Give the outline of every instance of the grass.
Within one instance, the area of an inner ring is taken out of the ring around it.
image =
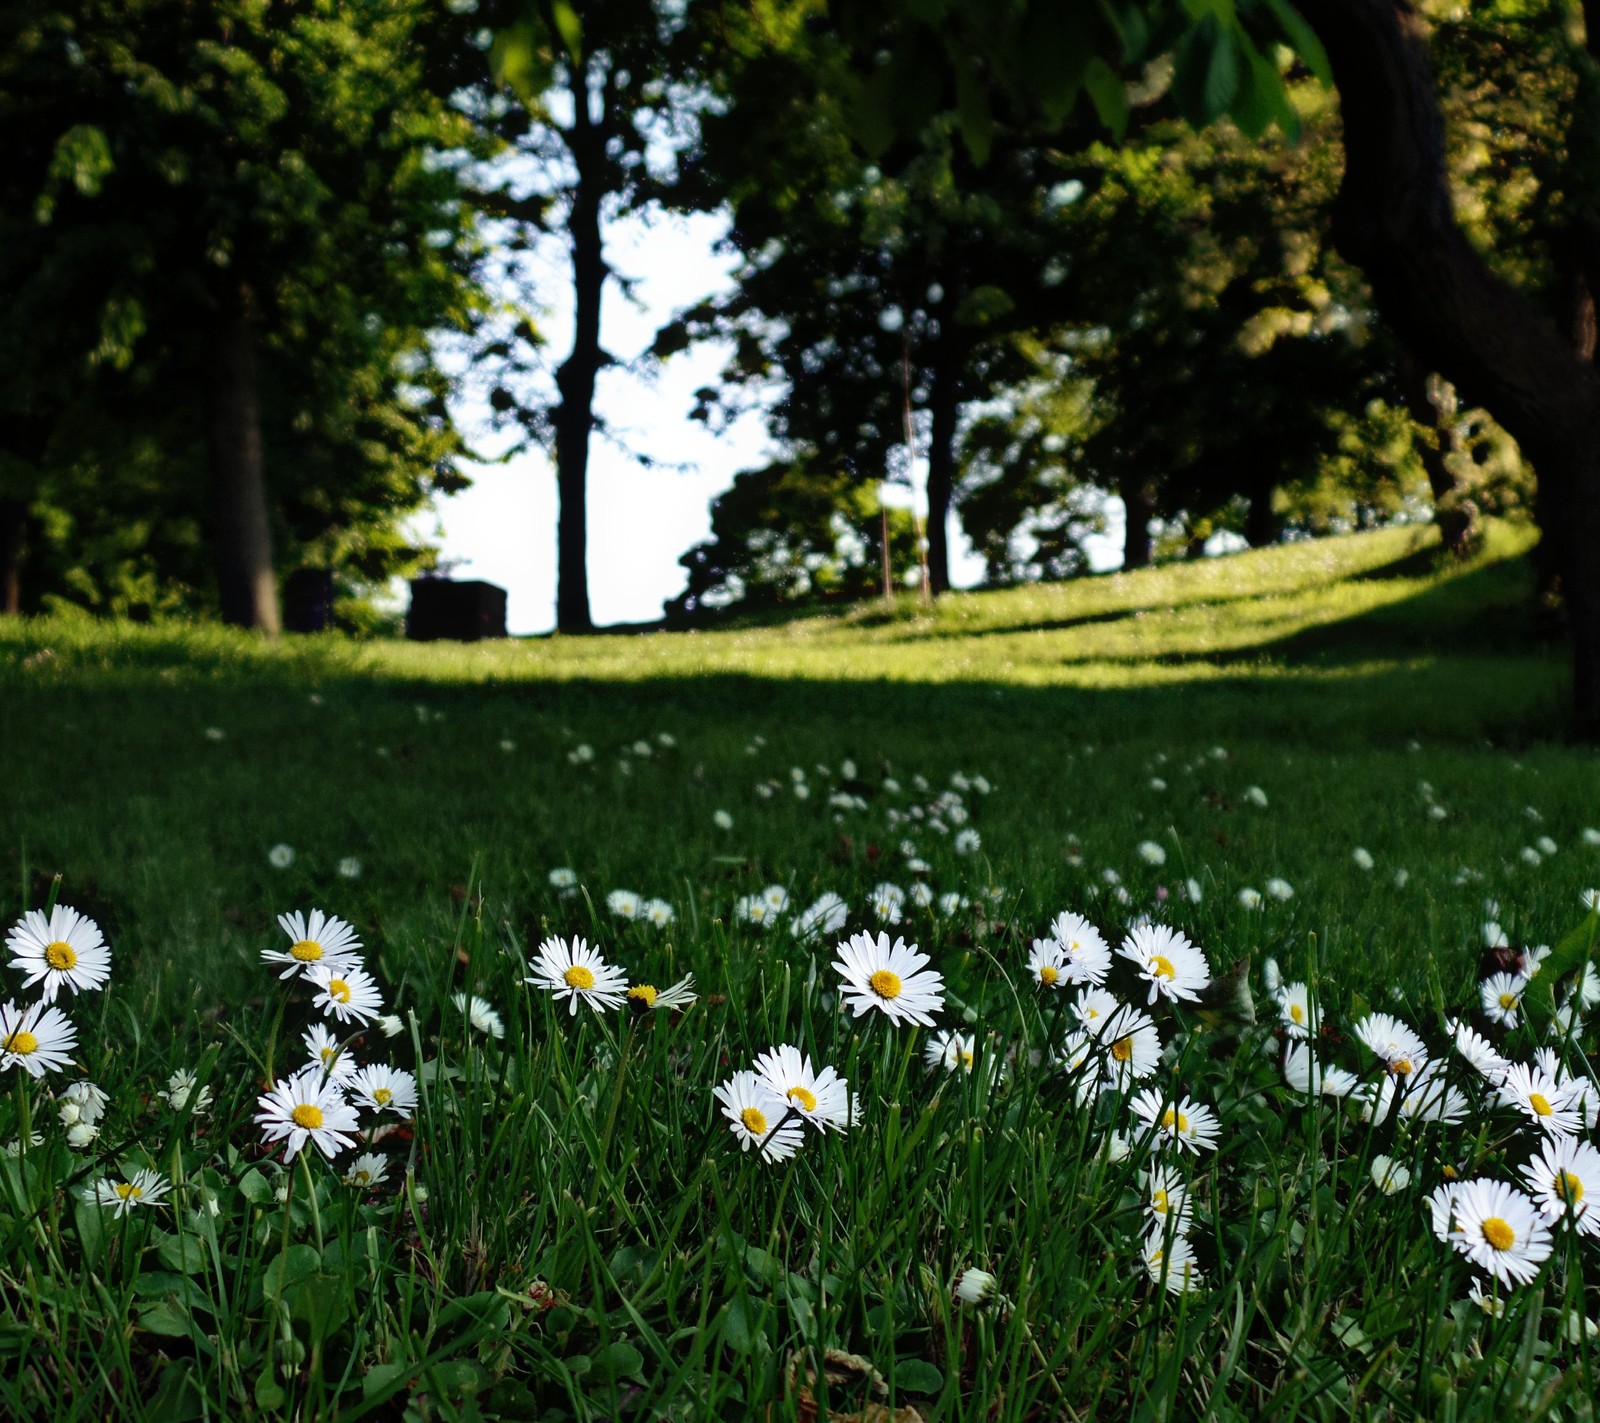
[[[461,648],[300,638],[273,648],[217,629],[29,621],[0,629],[0,918],[59,899],[95,916],[115,950],[111,988],[70,1001],[82,1067],[113,1099],[94,1148],[69,1150],[48,1095],[68,1079],[12,1080],[0,1135],[17,1139],[23,1109],[42,1142],[0,1170],[0,1413],[34,1417],[795,1418],[825,1402],[840,1417],[957,1418],[1591,1416],[1596,1346],[1570,1320],[1597,1310],[1594,1243],[1556,1261],[1494,1321],[1465,1303],[1466,1263],[1429,1233],[1421,1201],[1447,1166],[1506,1177],[1527,1150],[1502,1113],[1479,1109],[1452,1127],[1365,1123],[1349,1103],[1307,1107],[1284,1089],[1260,970],[1270,954],[1345,1032],[1366,1003],[1399,1013],[1443,1052],[1442,1013],[1474,999],[1483,920],[1496,916],[1516,942],[1554,942],[1581,920],[1578,892],[1600,882],[1596,760],[1560,742],[1566,660],[1532,620],[1526,534],[1502,525],[1475,564],[1438,565],[1426,531],[1397,530],[1065,585],[948,598],[933,613],[875,608],[687,635],[544,640]],[[1141,1264],[1140,1159],[1108,1160],[1106,1135],[1132,1121],[1114,1095],[1089,1106],[1026,1055],[1064,1040],[1062,1001],[1026,981],[1029,942],[1069,906],[1094,917],[1114,944],[1140,909],[1186,931],[1219,969],[1246,960],[1262,1024],[1218,1030],[1185,1007],[1156,1014],[1170,1060],[1156,1079],[1218,1110],[1223,1148],[1188,1161],[1204,1290],[1178,1298],[1153,1288]],[[423,1090],[415,1127],[386,1138],[390,1181],[362,1194],[315,1158],[285,1173],[250,1121],[264,1081],[297,1059],[308,1007],[259,962],[279,912],[316,905],[353,921],[391,1004],[416,1021],[400,1039],[368,1031],[355,1054],[417,1069]],[[863,929],[874,884],[910,885],[909,838],[931,887],[971,901],[952,916],[908,905],[901,931],[931,954],[952,995],[941,1022],[977,1033],[979,1062],[1022,1053],[1006,1075],[929,1073],[925,1033],[840,1016],[828,950],[735,919],[737,898],[779,883],[801,904],[833,889]],[[862,1121],[775,1166],[737,1150],[710,1089],[782,1040],[836,1067],[861,1092]],[[571,1015],[519,981],[541,938],[584,933],[637,981],[694,976],[704,998],[680,1018]],[[82,1183],[120,1164],[156,1167],[174,1181],[173,1206],[115,1218],[78,1198]],[[982,846],[964,855],[926,819],[953,775],[986,779],[961,793]],[[670,901],[677,918],[664,932],[608,914],[605,894],[620,886]],[[198,1069],[217,1099],[204,1117],[173,1110],[155,1094],[176,1067]],[[950,1283],[968,1265],[994,1271],[1008,1306],[958,1307]],[[502,1039],[473,1031],[451,994],[479,993],[503,1015]],[[1368,1171],[1379,1151],[1409,1165],[1411,1187],[1382,1196]],[[1328,1054],[1371,1077],[1371,1057],[1349,1042]],[[863,807],[835,808],[849,759]],[[583,892],[564,897],[547,875],[571,866]],[[1293,897],[1243,907],[1275,877]]]

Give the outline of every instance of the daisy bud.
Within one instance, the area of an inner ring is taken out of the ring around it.
[[[955,1293],[962,1303],[976,1306],[984,1303],[995,1295],[998,1280],[992,1273],[974,1268],[969,1268],[963,1271],[956,1284]]]

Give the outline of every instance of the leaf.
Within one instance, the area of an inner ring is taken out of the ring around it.
[[[349,1307],[341,1276],[327,1272],[317,1271],[302,1281],[294,1288],[291,1306],[291,1317],[305,1323],[312,1343],[319,1343],[331,1337],[349,1316]]]
[[[1102,58],[1096,57],[1087,67],[1084,74],[1084,85],[1100,119],[1118,143],[1125,135],[1130,113],[1130,107],[1125,83]]]
[[[405,1385],[414,1367],[403,1363],[387,1363],[374,1366],[362,1377],[362,1392],[364,1400],[384,1399]]]
[[[637,1347],[625,1340],[617,1340],[599,1350],[593,1357],[593,1365],[595,1372],[608,1379],[613,1380],[628,1377],[640,1377],[645,1358]]]
[[[170,1337],[188,1337],[192,1329],[187,1312],[175,1300],[163,1300],[141,1311],[138,1317],[138,1325],[149,1332]]]
[[[1299,136],[1299,118],[1290,100],[1282,76],[1274,65],[1252,44],[1247,36],[1240,33],[1237,37],[1246,62],[1239,90],[1230,109],[1231,115],[1248,137],[1257,137],[1275,122],[1291,142]]]
[[[286,1248],[267,1266],[261,1278],[263,1293],[267,1299],[280,1300],[318,1268],[321,1259],[315,1248],[306,1244],[296,1244]]]
[[[1267,4],[1279,21],[1291,47],[1320,82],[1330,88],[1335,86],[1327,55],[1318,37],[1298,11],[1286,0],[1267,0]]]
[[[931,1395],[941,1394],[945,1381],[944,1372],[930,1362],[920,1359],[911,1359],[896,1362],[894,1377],[896,1389]]]
[[[957,114],[963,140],[974,162],[980,166],[986,163],[992,149],[994,130],[994,123],[987,93],[973,68],[968,64],[957,69]]]
[[[239,1180],[238,1187],[242,1195],[252,1204],[260,1206],[269,1206],[274,1203],[274,1190],[272,1185],[261,1171],[252,1168]]]
[[[580,19],[568,0],[552,0],[552,15],[554,23],[566,51],[574,64],[582,64],[582,28]]]
[[[265,1410],[272,1411],[281,1408],[287,1398],[286,1392],[275,1376],[273,1369],[269,1365],[257,1378],[253,1392],[257,1407]]]
[[[1055,7],[1036,3],[1030,5],[1022,27],[1018,66],[1023,79],[1051,126],[1063,123],[1083,86],[1085,70],[1098,51],[1093,30],[1093,7],[1081,4],[1065,7],[1065,13]]]
[[[105,1234],[101,1208],[96,1203],[79,1199],[74,1205],[74,1218],[85,1265],[91,1269],[95,1268],[103,1257],[105,1248]]]
[[[847,106],[847,121],[853,135],[869,157],[880,157],[895,137],[895,126],[892,114],[892,81],[887,71],[880,70],[859,83]]]
[[[1214,12],[1208,12],[1189,29],[1176,54],[1172,92],[1181,113],[1194,126],[1201,128],[1229,110],[1240,84],[1240,54],[1232,28],[1225,28]]]
[[[1525,1006],[1547,1022],[1555,1015],[1555,986],[1560,979],[1579,970],[1590,960],[1600,926],[1600,913],[1592,911],[1558,942],[1540,965],[1538,971],[1530,980],[1523,996]]]
[[[158,1242],[157,1253],[162,1263],[172,1270],[185,1274],[197,1273],[206,1266],[206,1254],[200,1241],[193,1237],[174,1234],[168,1234]]]

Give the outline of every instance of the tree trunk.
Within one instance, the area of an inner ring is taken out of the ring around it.
[[[254,331],[247,314],[247,302],[223,314],[212,325],[208,367],[208,445],[213,504],[213,552],[222,616],[230,624],[260,630],[276,638],[280,625],[264,478]]]
[[[1450,467],[1450,457],[1460,451],[1460,439],[1456,424],[1457,396],[1449,383],[1429,372],[1424,364],[1408,351],[1401,351],[1399,366],[1401,392],[1412,420],[1424,434],[1416,445],[1433,495],[1436,521],[1444,548],[1457,557],[1467,557],[1481,545],[1483,533],[1480,509],[1467,493],[1465,484]]]
[[[960,373],[954,332],[945,329],[954,322],[950,314],[954,303],[948,292],[939,309],[940,331],[935,344],[930,403],[931,425],[928,474],[928,560],[931,591],[937,596],[950,588],[948,534],[948,520],[953,492],[956,458],[955,445],[960,403]]]
[[[1125,507],[1125,527],[1123,569],[1128,570],[1149,566],[1152,556],[1152,543],[1149,524],[1154,512],[1154,500],[1148,487],[1133,477],[1122,481],[1119,491]]]
[[[1422,31],[1414,11],[1400,0],[1301,0],[1298,7],[1325,46],[1343,102],[1345,172],[1334,214],[1334,237],[1341,254],[1365,272],[1383,316],[1417,357],[1491,412],[1532,458],[1549,511],[1548,533],[1561,579],[1573,655],[1573,714],[1578,735],[1600,739],[1600,372],[1577,355],[1566,335],[1488,268],[1455,223],[1445,171],[1443,127]]]
[[[605,135],[590,113],[591,85],[586,65],[574,64],[574,122],[566,138],[578,177],[567,227],[572,246],[575,315],[573,348],[556,375],[560,400],[553,419],[559,502],[558,529],[557,631],[583,634],[593,629],[587,587],[587,473],[597,377],[605,359],[600,342],[601,301],[608,271],[603,254],[600,208],[606,185]]]
[[[22,588],[21,571],[26,539],[28,505],[24,500],[12,497],[0,498],[0,614],[16,615],[22,611]]]
[[[1274,486],[1269,482],[1257,486],[1250,492],[1244,532],[1245,539],[1252,548],[1271,546],[1279,541],[1281,530],[1273,502]]]

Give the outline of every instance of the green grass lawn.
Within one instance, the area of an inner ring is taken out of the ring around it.
[[[94,917],[113,948],[110,988],[59,999],[78,1029],[77,1068],[35,1080],[8,1069],[0,1138],[41,1140],[0,1165],[0,1415],[40,1417],[794,1418],[826,1401],[839,1417],[918,1418],[1592,1416],[1598,1245],[1557,1232],[1551,1265],[1495,1321],[1467,1302],[1467,1262],[1428,1230],[1424,1200],[1450,1169],[1513,1180],[1528,1145],[1503,1112],[1482,1104],[1452,1125],[1367,1121],[1351,1102],[1308,1103],[1285,1088],[1262,965],[1272,956],[1345,1037],[1367,1005],[1399,1015],[1445,1058],[1444,1012],[1474,1002],[1486,919],[1518,943],[1555,943],[1585,919],[1578,895],[1600,881],[1600,765],[1562,741],[1566,652],[1537,626],[1524,530],[1498,525],[1477,562],[1439,563],[1431,531],[1400,529],[1080,582],[684,634],[529,640],[461,648],[292,638],[275,647],[216,629],[45,621],[0,625],[0,908],[6,924],[56,898]],[[1029,946],[1063,909],[1089,915],[1114,948],[1141,912],[1188,934],[1218,972],[1247,959],[1260,1026],[1208,1029],[1191,1006],[1151,1008],[1166,1057],[1149,1084],[1217,1110],[1220,1149],[1181,1159],[1203,1288],[1178,1297],[1153,1284],[1141,1260],[1144,1149],[1113,1161],[1105,1143],[1134,1124],[1124,1093],[1092,1094],[1039,1058],[1069,1041],[1068,999],[1029,980]],[[396,1039],[370,1028],[352,1053],[419,1072],[417,1122],[375,1144],[391,1174],[364,1193],[308,1149],[286,1173],[251,1121],[267,1082],[300,1065],[308,996],[259,961],[285,944],[275,916],[316,906],[353,923],[390,1011],[415,1018]],[[979,1071],[949,1075],[923,1067],[929,1032],[840,1013],[833,944],[876,923],[869,902],[877,885],[928,886],[892,931],[920,944],[947,982],[940,1025],[975,1034]],[[783,1041],[836,1068],[860,1094],[858,1120],[777,1164],[738,1149],[711,1089]],[[546,935],[584,935],[637,983],[693,977],[702,999],[681,1015],[570,1014],[521,980]],[[737,917],[736,902],[774,884],[800,908],[831,890],[848,902],[848,926],[817,945]],[[172,1182],[171,1204],[118,1217],[80,1198],[85,1183],[143,1165]],[[81,1075],[111,1094],[97,1142],[68,1145],[58,1098]],[[202,1117],[156,1095],[177,1067],[198,1070],[216,1099]],[[672,906],[667,927],[616,918],[606,896],[621,888]],[[967,1266],[993,1271],[1004,1302],[964,1306],[950,1285]],[[502,1015],[504,1037],[485,1037],[451,1003],[478,993]],[[1410,1186],[1385,1196],[1369,1174],[1379,1152],[1408,1166]],[[1326,1057],[1375,1078],[1366,1049],[1329,1039]],[[1522,1028],[1501,1045],[1525,1059],[1536,1040]],[[820,1368],[827,1348],[870,1362]]]

